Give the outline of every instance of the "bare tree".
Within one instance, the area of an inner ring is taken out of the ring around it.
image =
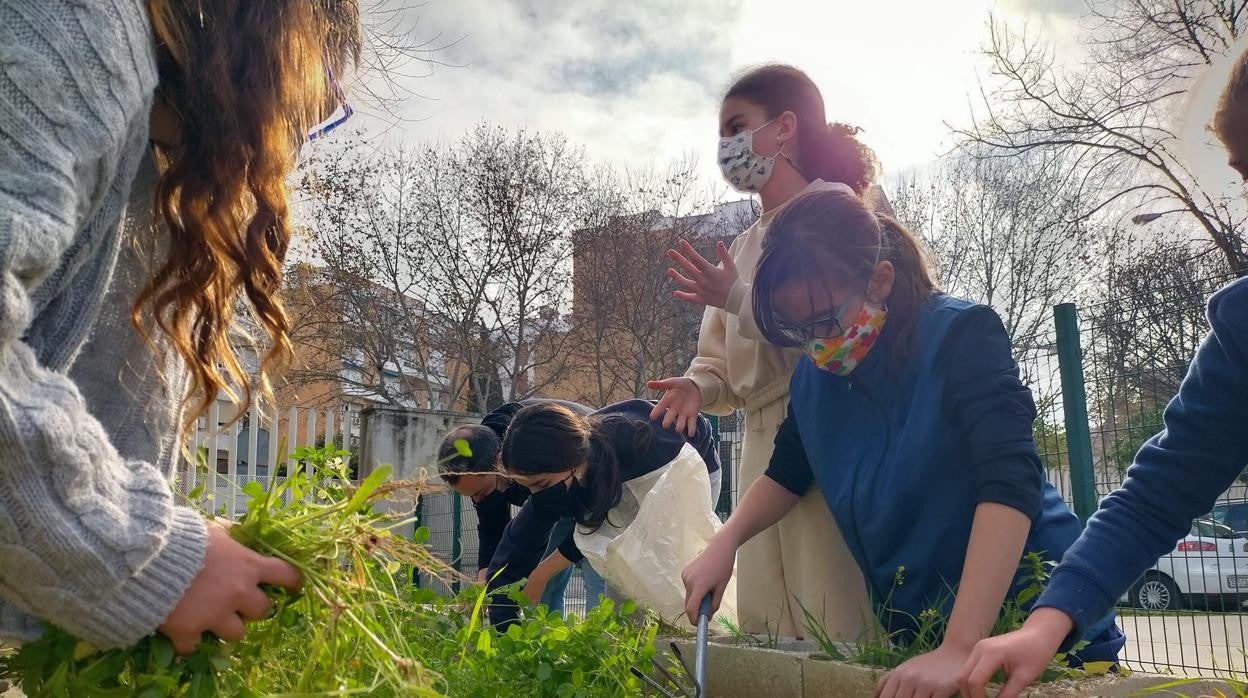
[[[444,60],[443,53],[464,37],[448,37],[436,30],[422,25],[419,9],[424,4],[405,0],[366,0],[355,9],[354,4],[334,1],[321,3],[329,13],[358,12],[363,36],[360,59],[360,77],[351,84],[351,97],[356,107],[394,126],[403,121],[402,108],[412,98],[423,98],[412,87],[415,79],[430,76],[437,67],[453,67]]]
[[[305,166],[310,259],[320,272],[308,276],[319,288],[306,294],[305,341],[323,346],[321,368],[295,370],[295,380],[329,381],[337,371],[344,385],[364,391],[369,398],[396,404],[484,409],[497,399],[523,399],[566,373],[568,333],[560,326],[560,305],[566,305],[570,282],[571,231],[581,226],[587,207],[583,154],[559,137],[506,131],[482,123],[457,142],[371,154],[357,147]],[[341,354],[342,370],[328,357]]]
[[[893,204],[900,221],[921,234],[934,255],[942,285],[951,293],[990,305],[998,311],[1019,353],[1029,349],[1050,317],[1053,305],[1071,296],[1086,277],[1090,265],[1088,225],[1080,215],[1079,187],[1071,184],[1071,170],[1063,159],[1045,151],[1034,151],[1006,159],[979,146],[943,159],[927,171],[910,174],[899,181]]]
[[[1158,208],[1187,214],[1232,270],[1248,274],[1248,249],[1245,245],[1244,222],[1230,199],[1202,189],[1180,157],[1178,129],[1184,96],[1195,72],[1226,51],[1245,27],[1245,3],[1238,0],[1122,0],[1107,2],[1089,1],[1088,58],[1084,66],[1068,70],[1056,64],[1051,49],[1034,36],[1014,33],[999,23],[990,22],[990,37],[985,50],[993,65],[994,85],[983,93],[982,108],[970,127],[955,130],[964,140],[1007,154],[1047,151],[1070,161],[1079,169],[1082,215],[1087,218],[1134,209],[1154,214]]]
[[[489,289],[502,272],[502,237],[496,229],[481,224],[474,206],[473,184],[465,175],[460,146],[431,145],[424,148],[408,166],[420,173],[422,183],[418,196],[418,207],[413,216],[425,262],[420,280],[422,291],[437,311],[441,321],[432,342],[442,350],[439,355],[451,388],[450,406],[456,404],[466,395],[471,409],[485,412],[492,396],[500,393],[500,352],[486,314]]]
[[[664,253],[686,239],[711,259],[716,241],[730,241],[758,217],[754,205],[748,201],[715,205],[710,191],[702,187],[696,178],[696,162],[686,159],[659,170],[650,168],[617,173],[603,173],[599,179],[596,221],[575,233],[574,331],[580,339],[581,365],[593,391],[581,397],[601,404],[625,397],[645,396],[645,383],[654,376],[683,373],[695,351],[702,310],[675,298],[665,272],[669,262]]]
[[[1177,392],[1190,361],[1209,329],[1205,313],[1205,303],[1209,296],[1232,276],[1220,256],[1200,253],[1199,249],[1182,242],[1159,242],[1144,248],[1129,261],[1112,267],[1099,301],[1083,311],[1085,331],[1098,374],[1096,381],[1104,394],[1097,397],[1112,404],[1124,402],[1165,403]]]
[[[313,266],[294,276],[296,342],[318,358],[295,368],[289,379],[296,384],[338,382],[357,396],[389,404],[427,407],[441,405],[446,392],[456,392],[436,370],[437,337],[445,323],[433,305],[422,296],[422,282],[431,263],[419,221],[418,196],[424,184],[410,152],[399,150],[370,156],[358,146],[306,165],[301,185],[306,196],[307,244]]]
[[[493,337],[501,345],[507,400],[520,400],[561,379],[566,371],[568,335],[563,326],[562,310],[571,289],[571,232],[588,219],[589,182],[583,166],[584,151],[569,145],[563,137],[522,132],[508,133],[501,128],[480,124],[461,141],[455,153],[457,174],[462,179],[471,223],[496,240],[497,272],[487,285],[484,300]]]

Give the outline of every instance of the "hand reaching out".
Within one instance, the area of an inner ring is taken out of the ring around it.
[[[726,245],[721,241],[717,243],[717,253],[721,264],[715,265],[703,257],[685,240],[679,242],[679,250],[668,249],[667,256],[685,272],[684,275],[674,267],[667,270],[667,276],[685,290],[674,291],[676,297],[691,303],[700,304],[718,308],[725,308],[731,291],[739,276],[736,266]]]

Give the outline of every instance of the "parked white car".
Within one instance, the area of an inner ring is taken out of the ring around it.
[[[1225,525],[1211,519],[1199,519],[1193,522],[1191,532],[1177,543],[1174,550],[1161,558],[1156,565],[1144,574],[1128,593],[1126,600],[1132,606],[1153,611],[1178,610],[1187,606],[1236,609],[1248,600],[1248,540]]]

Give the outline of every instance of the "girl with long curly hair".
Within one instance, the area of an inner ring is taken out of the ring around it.
[[[99,0],[7,0],[0,4],[0,448],[0,639],[27,640],[50,622],[102,648],[128,645],[159,628],[181,653],[192,651],[205,631],[229,641],[243,637],[245,620],[263,618],[270,606],[260,584],[299,585],[295,568],[246,549],[189,507],[179,506],[169,484],[179,453],[179,434],[223,392],[246,404],[282,367],[290,352],[287,318],[278,294],[291,232],[286,181],[301,147],[338,106],[342,96],[334,78],[359,60],[360,32],[355,0]],[[245,310],[268,337],[258,381],[248,378],[230,341],[231,325]]]

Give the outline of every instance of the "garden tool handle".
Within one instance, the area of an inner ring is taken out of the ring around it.
[[[713,596],[708,593],[703,599],[699,608],[694,675],[696,694],[700,698],[705,695],[708,632]]]

